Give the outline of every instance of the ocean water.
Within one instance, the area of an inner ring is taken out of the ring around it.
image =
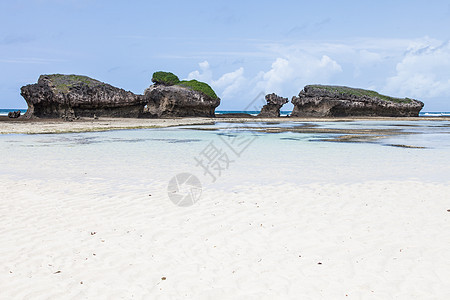
[[[7,116],[9,112],[20,110],[23,115],[27,110],[26,108],[17,108],[15,109],[0,109],[0,116]]]
[[[422,112],[418,115],[422,116],[431,117],[446,116],[450,116],[450,112]],[[220,110],[216,111],[217,114],[236,113],[247,113],[255,116],[260,112],[258,111],[231,111]],[[0,109],[0,116],[4,116],[8,115],[9,112],[14,111],[21,110],[22,114],[24,114],[25,113],[27,109],[21,108],[16,108],[14,109]],[[289,115],[292,111],[281,111],[281,116],[285,116]]]
[[[0,174],[25,182],[35,180],[50,180],[56,176],[71,182],[95,182],[108,185],[111,192],[119,185],[153,185],[169,182],[172,177],[180,173],[190,173],[195,175],[205,188],[235,190],[248,185],[263,185],[329,183],[341,184],[372,181],[410,181],[450,183],[450,122],[434,120],[413,122],[403,121],[314,122],[260,123],[232,124],[219,122],[213,125],[189,126],[174,128],[130,130],[64,134],[0,135]],[[358,130],[360,139],[343,142],[337,140],[344,135],[354,135]],[[273,132],[265,131],[279,128],[284,130]],[[364,133],[371,130],[376,132]]]
[[[432,117],[446,116],[450,116],[450,112],[421,112],[420,111],[419,116]],[[258,112],[260,111],[231,111],[220,110],[216,111],[217,114],[236,113],[245,113],[250,114],[255,116],[260,113]],[[286,116],[290,114],[292,112],[290,111],[281,111],[280,114],[282,116]]]
[[[450,116],[450,112],[420,112],[419,115],[422,116],[430,117],[439,116]]]

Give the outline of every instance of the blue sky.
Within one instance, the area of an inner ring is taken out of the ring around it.
[[[259,94],[275,92],[290,99],[307,84],[334,84],[373,89],[388,95],[418,99],[427,103],[423,111],[450,111],[450,3],[446,1],[235,1],[123,1],[79,0],[16,0],[0,2],[0,108],[23,108],[27,105],[20,95],[20,86],[38,81],[39,74],[63,73],[68,74],[82,74],[140,94],[150,85],[152,72],[160,70],[170,71],[185,79],[196,79],[208,82],[222,99],[219,110],[242,110]]]

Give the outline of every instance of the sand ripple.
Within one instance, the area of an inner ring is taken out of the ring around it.
[[[355,184],[323,184],[271,186],[251,186],[232,192],[208,189],[203,192],[202,200],[192,207],[182,208],[174,206],[165,193],[165,182],[152,182],[152,197],[146,185],[127,186],[100,184],[93,180],[87,184],[67,183],[60,179],[43,182],[36,180],[24,183],[2,176],[0,186],[3,193],[0,208],[0,298],[5,299],[132,299],[202,299],[251,299],[296,298],[299,294],[312,298],[336,299],[348,296],[367,299],[447,298],[450,288],[446,283],[450,277],[450,245],[447,240],[450,229],[450,185],[414,182],[370,182]]]

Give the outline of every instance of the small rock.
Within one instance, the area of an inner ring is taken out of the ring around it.
[[[161,280],[166,280],[166,277],[162,277]]]
[[[17,111],[9,112],[8,115],[9,118],[16,118],[20,117],[21,113],[21,111],[19,110]]]
[[[284,98],[279,96],[274,93],[265,96],[267,103],[262,107],[261,111],[258,115],[258,117],[280,117],[280,112],[281,108],[284,104],[288,103],[288,98]]]

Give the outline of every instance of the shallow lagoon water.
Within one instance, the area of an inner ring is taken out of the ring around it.
[[[139,185],[143,186],[158,182],[168,182],[176,174],[186,172],[196,175],[206,188],[233,190],[251,184],[271,184],[292,183],[300,185],[314,183],[349,183],[386,180],[416,180],[426,182],[450,182],[450,122],[432,121],[409,122],[405,121],[356,121],[352,122],[274,123],[218,123],[214,125],[190,126],[175,128],[127,130],[66,134],[24,135],[0,135],[1,174],[24,180],[36,178],[44,179],[58,177],[77,182],[95,181],[109,185],[113,194],[114,186]],[[258,126],[268,128],[282,127],[286,129],[296,127],[323,128],[349,130],[354,129],[394,129],[405,133],[362,142],[344,142],[328,141],[344,134],[312,132],[304,133],[286,131],[270,133],[253,129]],[[215,168],[210,164],[208,171],[200,166],[199,161],[207,165],[206,153],[222,157]],[[424,148],[405,148],[397,145],[407,145]]]
[[[445,298],[449,289],[444,283],[449,276],[448,212],[450,195],[448,134],[443,123],[427,123],[441,127],[406,126],[387,137],[348,142],[338,137],[353,128],[366,135],[360,128],[372,128],[374,124],[346,122],[324,124],[318,123],[284,123],[284,127],[309,128],[303,132],[289,129],[267,133],[264,129],[243,127],[239,124],[218,124],[214,126],[116,131],[42,135],[0,135],[0,173],[3,195],[0,210],[1,243],[4,247],[0,285],[9,298],[32,298],[39,294],[57,298],[90,298],[113,297],[154,299],[159,298],[219,298],[226,293],[248,298],[256,297],[293,298],[299,294],[330,299],[344,298],[348,294],[357,298]],[[199,177],[203,188],[200,200],[190,207],[177,207],[168,197],[168,184],[174,174],[189,172]],[[225,162],[226,154],[230,165],[213,181],[203,170],[195,159],[220,158]],[[430,146],[425,148],[406,148],[388,145],[403,143]],[[400,127],[392,122],[375,124],[380,127]],[[324,130],[324,126],[333,127],[331,133]],[[274,130],[278,124],[267,124]],[[405,133],[412,128],[418,133]]]

